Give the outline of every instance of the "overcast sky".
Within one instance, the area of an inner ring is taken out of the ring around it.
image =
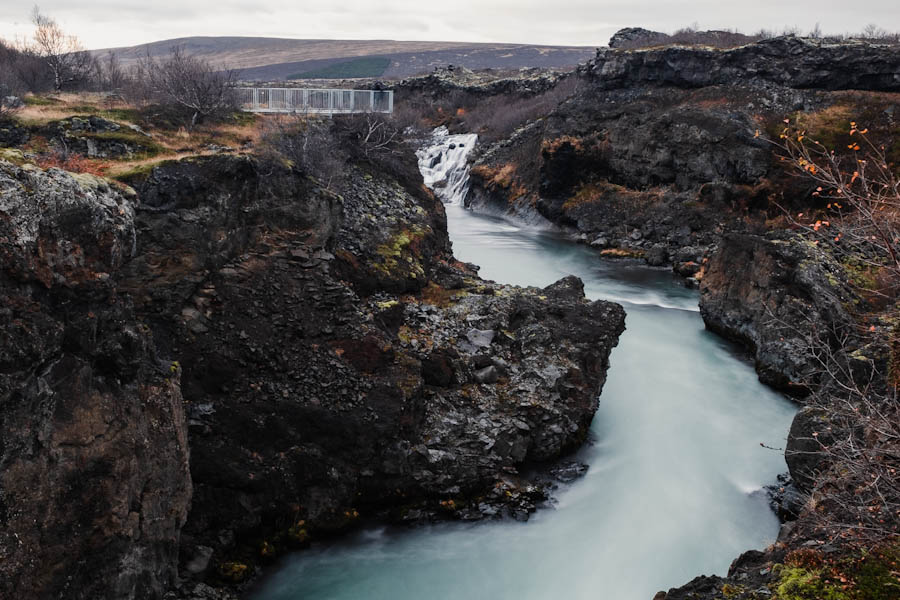
[[[736,28],[747,33],[763,28],[776,29],[795,25],[807,30],[819,22],[825,32],[858,31],[871,22],[891,31],[900,31],[900,0],[818,0],[812,2],[696,0],[256,0],[41,0],[40,10],[57,20],[68,32],[76,34],[89,49],[134,45],[157,40],[196,35],[234,35],[302,38],[422,40],[604,46],[612,33],[624,26],[640,26],[666,32],[695,23],[702,28]],[[9,39],[29,34],[31,6],[26,1],[0,1],[0,37]]]

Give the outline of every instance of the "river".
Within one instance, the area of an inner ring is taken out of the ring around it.
[[[656,591],[678,586],[701,574],[725,574],[731,561],[746,549],[762,548],[774,541],[779,525],[761,488],[787,469],[782,453],[761,446],[783,447],[795,408],[788,400],[759,383],[751,363],[730,344],[704,329],[698,310],[698,293],[679,284],[671,273],[634,264],[600,260],[592,249],[574,244],[557,233],[466,211],[457,200],[467,180],[465,156],[474,144],[473,136],[444,136],[433,143],[431,156],[442,152],[447,163],[428,168],[429,154],[421,156],[426,183],[444,177],[449,184],[438,190],[447,202],[448,227],[457,259],[481,265],[481,277],[506,283],[545,286],[571,273],[583,279],[588,298],[613,300],[626,306],[626,330],[611,357],[611,367],[592,428],[592,440],[576,457],[590,467],[584,477],[556,491],[554,506],[539,510],[528,522],[448,523],[412,529],[369,528],[335,542],[323,543],[287,558],[251,597],[255,600],[427,600],[494,599],[650,600]]]

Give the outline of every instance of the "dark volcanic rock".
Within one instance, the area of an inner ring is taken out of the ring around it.
[[[629,27],[618,30],[610,39],[608,45],[611,49],[638,43],[647,43],[667,38],[666,34],[649,30],[641,27]]]
[[[350,526],[363,515],[378,515],[404,522],[508,516],[523,520],[546,495],[548,481],[519,473],[522,467],[558,458],[584,442],[624,319],[621,306],[585,300],[581,281],[569,277],[544,289],[518,288],[483,281],[451,255],[442,203],[418,185],[408,190],[389,177],[347,166],[340,197],[288,168],[242,156],[218,156],[164,162],[120,190],[93,176],[0,164],[0,481],[0,595],[45,598],[160,598],[167,590],[182,598],[214,597],[218,592],[199,584],[244,581],[259,562]],[[104,124],[72,122],[70,127],[99,128]]]
[[[827,470],[830,463],[826,454],[822,452],[822,448],[833,443],[842,433],[841,429],[834,426],[826,410],[819,407],[806,406],[802,408],[795,417],[792,423],[785,450],[785,457],[793,480],[800,491],[807,493],[811,492],[818,476]]]
[[[819,339],[826,345],[852,323],[843,305],[853,302],[854,296],[845,281],[843,270],[830,254],[800,237],[764,237],[740,234],[725,235],[709,264],[701,286],[700,310],[707,327],[744,344],[754,353],[757,370],[763,382],[793,393],[803,394],[807,385],[816,381],[820,370],[812,355],[811,339]]]
[[[27,129],[13,120],[4,120],[0,122],[0,148],[5,147],[14,147],[23,145],[30,139],[30,135]]]
[[[473,208],[535,221],[543,218],[584,235],[589,240],[604,238],[607,246],[646,256],[653,245],[662,244],[671,258],[683,247],[702,247],[701,258],[711,250],[724,230],[745,230],[748,217],[761,219],[765,211],[773,210],[773,202],[809,193],[786,181],[770,146],[765,140],[764,123],[801,111],[817,110],[842,100],[827,90],[846,89],[883,91],[900,89],[900,54],[895,47],[864,42],[833,43],[789,37],[767,40],[724,51],[707,47],[668,46],[643,50],[600,49],[596,58],[577,70],[579,85],[571,97],[545,116],[519,128],[509,138],[478,149],[466,203]],[[626,30],[623,38],[650,34]],[[641,229],[642,239],[629,237],[635,228]]]
[[[132,158],[144,154],[155,154],[157,149],[150,136],[134,125],[124,125],[96,116],[76,116],[50,123],[41,129],[42,133],[66,152],[71,152],[94,158]]]
[[[789,87],[835,90],[844,89],[859,89],[885,91],[900,91],[900,55],[895,46],[875,44],[864,41],[838,43],[789,36],[769,39],[728,50],[699,47],[672,46],[643,50],[598,49],[596,58],[578,69],[600,89],[609,89],[651,85],[695,88],[721,84],[733,85],[751,81],[755,84],[766,82]]]
[[[436,67],[430,74],[404,79],[392,87],[402,96],[410,94],[426,94],[432,96],[442,96],[452,92],[462,92],[478,96],[487,96],[501,94],[507,94],[523,96],[531,96],[545,92],[553,88],[569,74],[552,70],[535,68],[523,68],[511,76],[507,74],[498,75],[490,71],[474,72],[464,67],[452,66]]]
[[[614,304],[585,301],[579,280],[565,280],[544,290],[515,288],[481,281],[452,261],[441,202],[418,189],[411,192],[386,178],[354,170],[341,197],[325,192],[304,176],[245,158],[224,156],[163,164],[136,186],[139,192],[137,256],[128,264],[121,286],[134,292],[137,309],[151,326],[161,351],[180,360],[191,435],[191,464],[195,493],[183,540],[183,560],[197,576],[236,580],[250,574],[244,565],[262,560],[261,549],[276,553],[350,526],[361,515],[385,512],[405,522],[441,517],[470,519],[505,514],[525,519],[543,492],[516,472],[524,462],[550,460],[576,448],[586,435],[605,375],[609,353],[623,327],[623,310]]]
[[[191,493],[187,443],[177,365],[158,359],[149,331],[135,316],[129,299],[116,291],[113,281],[119,268],[134,252],[133,197],[122,195],[97,178],[54,170],[21,169],[0,161],[0,406],[0,595],[4,598],[158,598],[175,580],[180,529],[184,521]]]

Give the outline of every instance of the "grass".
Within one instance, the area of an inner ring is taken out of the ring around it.
[[[288,79],[327,79],[360,78],[381,77],[391,63],[390,58],[377,57],[363,57],[330,65],[302,73],[289,76]]]
[[[790,126],[805,132],[807,141],[813,140],[818,142],[828,150],[833,150],[839,155],[847,155],[847,145],[854,141],[850,136],[851,122],[857,122],[860,129],[870,129],[869,139],[877,145],[884,145],[888,161],[896,166],[900,161],[900,122],[892,114],[893,109],[900,101],[900,94],[892,93],[857,91],[833,92],[834,104],[818,110],[809,112],[797,112],[790,115]],[[777,140],[786,124],[779,120],[770,122],[766,129],[770,138]]]
[[[4,152],[0,157],[20,165],[29,161],[45,168],[56,167],[76,173],[87,173],[120,182],[136,182],[148,176],[153,168],[167,161],[216,154],[209,146],[225,146],[241,150],[259,145],[267,117],[250,113],[236,112],[222,123],[201,125],[189,132],[183,128],[167,129],[149,126],[141,119],[141,108],[121,102],[109,107],[104,97],[98,94],[88,93],[67,94],[48,96],[26,96],[26,105],[16,116],[16,120],[32,130],[32,137],[23,149],[38,156],[33,159],[25,159],[21,152],[13,149]],[[126,127],[119,131],[95,133],[81,132],[79,136],[103,140],[116,140],[144,149],[130,159],[98,159],[75,155],[62,158],[41,129],[51,122],[77,116],[85,117],[94,115],[123,124],[140,125],[152,137],[147,137]]]
[[[896,541],[881,547],[836,560],[825,558],[815,550],[805,549],[793,551],[786,557],[785,564],[776,566],[778,578],[773,587],[774,597],[778,600],[896,600],[900,596],[900,546]]]
[[[24,99],[24,104],[27,106],[51,106],[60,102],[60,101],[56,99],[51,97],[35,96],[26,96]]]
[[[609,210],[619,207],[626,207],[630,210],[636,210],[659,200],[661,192],[655,188],[643,191],[634,190],[604,181],[581,183],[576,189],[574,193],[562,206],[563,212],[568,213],[581,207],[599,204],[606,206]]]
[[[86,172],[118,180],[134,179],[149,173],[154,166],[166,160],[214,154],[210,146],[223,146],[239,149],[256,146],[261,139],[266,117],[250,113],[236,112],[221,123],[200,125],[190,132],[182,128],[167,129],[148,126],[142,118],[142,109],[119,101],[114,105],[108,105],[106,98],[94,93],[67,93],[50,96],[26,96],[26,105],[16,116],[16,120],[32,130],[32,136],[25,149],[39,156],[34,162],[62,168],[76,172]],[[97,116],[123,124],[140,125],[152,137],[147,137],[128,128],[113,132],[90,133],[85,131],[76,135],[101,140],[116,140],[142,149],[131,159],[110,160],[79,157],[69,160],[55,156],[53,145],[40,130],[49,123],[75,116],[82,117]]]

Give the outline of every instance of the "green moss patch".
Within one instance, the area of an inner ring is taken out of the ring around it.
[[[26,96],[23,100],[26,106],[48,106],[62,104],[61,100],[54,98],[50,97],[38,96]]]
[[[145,181],[156,167],[176,162],[174,158],[141,164],[130,169],[111,176],[111,179],[132,185]]]
[[[784,565],[776,565],[775,571],[778,577],[772,586],[774,600],[897,600],[900,596],[900,543],[895,543],[872,551],[864,551],[838,559],[830,559],[819,556],[811,561],[810,556],[814,551],[799,551],[789,554]],[[803,553],[799,561],[795,555]]]
[[[102,142],[118,142],[129,146],[133,146],[139,149],[134,153],[141,157],[152,157],[167,151],[166,149],[151,138],[129,129],[112,132],[88,133],[81,133],[78,137],[90,138]]]
[[[390,65],[391,61],[388,57],[363,57],[330,65],[305,72],[292,75],[287,78],[291,79],[327,79],[360,78],[380,77]]]
[[[386,243],[381,245],[375,250],[379,260],[374,264],[375,268],[391,278],[407,278],[424,280],[424,269],[421,263],[421,257],[418,246],[425,236],[425,230],[414,226],[407,229],[403,229],[395,233]]]

